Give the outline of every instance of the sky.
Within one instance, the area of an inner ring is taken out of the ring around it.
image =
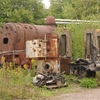
[[[50,1],[48,0],[42,0],[42,1],[45,5],[46,8],[49,8],[50,4]]]

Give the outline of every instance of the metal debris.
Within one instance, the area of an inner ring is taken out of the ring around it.
[[[40,73],[33,78],[33,84],[37,86],[42,87],[45,85],[46,85],[46,87],[50,89],[55,88],[61,87],[64,86],[68,86],[66,84],[66,80],[62,75],[66,72],[59,73],[59,74],[52,72],[45,74]]]

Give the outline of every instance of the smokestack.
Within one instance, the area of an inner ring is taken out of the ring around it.
[[[52,16],[48,16],[46,20],[46,25],[48,25],[52,27],[56,27],[56,25],[55,18]]]

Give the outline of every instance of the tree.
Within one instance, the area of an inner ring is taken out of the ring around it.
[[[51,5],[50,8],[50,13],[57,18],[74,19],[93,19],[95,16],[95,19],[100,19],[100,0],[50,0]]]
[[[50,14],[57,18],[63,18],[63,14],[62,16],[64,6],[66,5],[66,0],[50,0],[50,5],[51,3],[50,9],[49,7]]]
[[[4,23],[5,22],[18,22],[29,23],[42,24],[42,21],[41,20],[45,17],[45,13],[42,12],[44,12],[44,8],[42,3],[41,0],[27,0],[29,1],[25,0],[0,0],[0,22]]]

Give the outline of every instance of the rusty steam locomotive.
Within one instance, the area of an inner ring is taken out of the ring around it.
[[[71,52],[71,33],[70,33],[65,30],[64,30],[58,34],[55,30],[56,26],[55,20],[53,16],[49,16],[46,20],[46,25],[35,25],[19,23],[7,23],[3,25],[0,29],[0,62],[1,66],[3,64],[2,57],[3,56],[5,57],[5,61],[8,67],[10,62],[12,62],[15,66],[20,65],[22,68],[26,63],[31,69],[31,59],[33,58],[37,60],[37,67],[38,71],[43,73],[44,72],[53,71],[59,73],[65,71],[65,73],[69,74],[70,72],[70,68],[69,63],[70,65],[72,55]]]
[[[2,56],[6,57],[5,58],[5,61],[8,67],[11,61],[12,62],[14,66],[13,67],[17,66],[17,65],[22,67],[26,64],[30,69],[31,67],[31,59],[33,58],[37,60],[37,73],[39,72],[44,73],[52,71],[53,72],[60,73],[64,71],[65,71],[66,74],[70,74],[70,69],[76,74],[80,76],[82,74],[83,74],[85,71],[87,75],[89,73],[90,76],[95,76],[95,71],[100,70],[100,30],[89,30],[85,32],[85,59],[80,58],[76,60],[76,63],[74,64],[71,63],[72,52],[71,39],[71,33],[64,29],[59,34],[55,31],[56,27],[56,24],[55,19],[53,16],[49,16],[46,20],[46,25],[34,25],[23,23],[7,23],[3,25],[0,29],[0,65],[4,64],[3,63]],[[90,74],[91,71],[91,75]]]

